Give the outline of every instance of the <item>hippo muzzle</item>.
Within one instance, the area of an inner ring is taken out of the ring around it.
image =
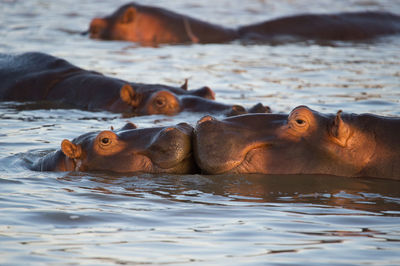
[[[153,140],[149,146],[145,151],[144,154],[150,158],[153,163],[155,168],[162,170],[175,168],[174,169],[179,172],[192,172],[194,165],[192,157],[192,141],[193,129],[188,123],[181,123],[172,127],[167,127],[154,136]]]
[[[229,118],[222,120],[218,120],[210,116],[206,116],[199,120],[195,128],[194,145],[195,161],[203,172],[209,174],[219,174],[228,172],[232,173],[249,172],[255,172],[253,168],[257,168],[262,162],[258,162],[256,157],[252,156],[253,151],[261,149],[268,149],[277,142],[277,130],[285,121],[287,115],[242,115]],[[278,127],[272,126],[264,127],[268,123],[279,126]]]

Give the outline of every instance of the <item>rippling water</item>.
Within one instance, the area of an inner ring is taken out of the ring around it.
[[[90,265],[125,264],[220,264],[248,265],[283,264],[330,265],[341,264],[400,265],[400,183],[386,180],[342,178],[329,176],[200,176],[148,175],[132,176],[103,173],[40,173],[27,170],[25,164],[58,147],[63,138],[70,139],[85,132],[122,126],[127,120],[116,114],[75,110],[26,110],[17,103],[0,103],[0,265],[41,264],[86,264]],[[340,109],[349,112],[369,112],[392,116],[400,116],[400,37],[388,37],[372,43],[335,43],[328,45],[309,43],[295,43],[283,45],[254,45],[226,44],[162,46],[158,48],[142,48],[132,43],[94,41],[78,34],[86,29],[91,18],[108,14],[126,1],[106,1],[82,0],[78,2],[41,0],[0,0],[0,52],[9,53],[40,51],[64,58],[79,66],[136,82],[179,84],[187,77],[192,88],[208,85],[215,90],[219,101],[250,106],[260,101],[271,106],[274,112],[286,112],[303,103],[322,112],[334,112]],[[400,14],[400,4],[391,0],[349,0],[327,1],[294,0],[278,1],[163,1],[152,3],[194,16],[232,27],[299,12],[327,12],[373,10],[385,10]],[[200,115],[183,113],[175,117],[152,116],[129,119],[141,127],[173,124],[184,121],[194,124]]]

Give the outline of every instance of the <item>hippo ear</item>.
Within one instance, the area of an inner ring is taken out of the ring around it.
[[[131,85],[127,84],[125,84],[120,90],[120,96],[123,101],[128,104],[134,107],[137,107],[139,104],[138,99],[135,94],[135,92]]]
[[[345,147],[347,143],[347,141],[350,135],[350,130],[348,125],[344,122],[343,121],[341,117],[342,110],[339,110],[336,115],[330,128],[330,132],[333,137],[334,141],[339,145],[343,147]]]
[[[75,159],[80,158],[82,154],[82,150],[80,145],[77,145],[68,140],[63,140],[61,144],[61,149],[64,154],[68,157],[72,159]]]
[[[185,81],[183,85],[182,84],[181,89],[185,90],[186,92],[188,89],[188,79],[185,79]]]
[[[133,22],[134,19],[136,15],[137,11],[134,7],[130,6],[132,7],[128,7],[124,12],[120,20],[121,23],[127,24]]]

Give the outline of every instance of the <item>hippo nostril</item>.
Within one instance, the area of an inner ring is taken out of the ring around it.
[[[168,132],[176,129],[173,127],[168,127],[164,129],[163,132]]]
[[[208,115],[203,117],[197,122],[197,126],[198,125],[207,121],[217,120],[213,117]]]
[[[204,98],[208,98],[214,100],[215,100],[215,93],[211,88],[207,87],[204,88],[206,92],[206,97]]]
[[[177,128],[188,135],[192,135],[191,134],[193,131],[193,127],[187,123],[179,123],[177,126]]]
[[[238,112],[246,112],[245,108],[243,106],[237,105],[233,105],[232,108],[233,111]]]
[[[249,113],[271,113],[271,110],[269,106],[265,106],[261,103],[259,103],[255,105],[248,110]]]

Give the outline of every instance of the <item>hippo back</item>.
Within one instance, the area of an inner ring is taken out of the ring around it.
[[[12,55],[0,54],[0,100],[21,101],[33,101],[45,99],[49,91],[54,85],[66,75],[76,72],[81,71],[81,69],[72,65],[65,60],[41,53],[26,53],[18,55]]]
[[[374,12],[355,12],[331,14],[306,14],[284,17],[250,25],[240,27],[238,31],[241,37],[245,39],[251,39],[263,41],[270,41],[283,36],[289,36],[296,39],[317,40],[323,40],[327,41],[331,40],[344,41],[358,41],[372,39],[380,36],[400,33],[400,16],[394,14],[382,12]]]

